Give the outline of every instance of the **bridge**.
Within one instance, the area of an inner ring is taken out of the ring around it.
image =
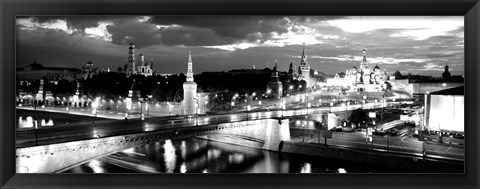
[[[361,107],[368,109],[381,107],[381,104],[373,103],[346,105],[330,107],[318,107],[306,109],[261,111],[253,112],[240,112],[228,114],[203,116],[190,118],[172,116],[168,117],[156,117],[143,120],[100,121],[87,125],[43,127],[39,130],[30,128],[17,130],[17,173],[36,173],[59,172],[95,158],[129,148],[155,141],[178,138],[195,137],[267,150],[282,151],[286,150],[285,141],[295,142],[304,140],[303,136],[307,133],[312,136],[320,133],[307,131],[319,129],[316,124],[323,121],[319,113],[351,110]],[[334,138],[329,143],[342,146],[364,149],[365,145],[363,137],[355,133],[350,134],[334,133]],[[399,138],[395,143],[390,142],[390,148],[394,147],[403,151],[418,143],[406,142]],[[296,120],[307,122],[309,127],[296,127]],[[289,122],[293,132],[292,137],[289,128]],[[310,150],[318,150],[317,147]],[[419,153],[414,151],[408,153]],[[310,127],[312,122],[314,127]]]
[[[155,141],[167,139],[183,138],[199,136],[207,137],[214,136],[212,140],[220,140],[219,136],[230,139],[225,142],[236,143],[239,141],[245,141],[241,145],[268,150],[279,151],[280,141],[290,140],[288,119],[261,119],[226,123],[213,124],[190,127],[169,128],[132,134],[121,136],[116,136],[50,144],[45,145],[21,148],[17,148],[16,152],[17,172],[22,173],[47,173],[58,172],[66,168],[71,167],[100,156],[116,152],[120,150]]]

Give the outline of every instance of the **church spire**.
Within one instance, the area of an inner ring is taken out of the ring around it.
[[[363,49],[363,58],[362,62],[365,63],[366,63],[367,59],[366,61],[366,49]]]
[[[361,63],[360,64],[360,69],[363,70],[368,68],[368,66],[366,56],[366,49],[363,49],[363,58]]]
[[[192,82],[194,81],[193,74],[193,64],[190,51],[188,52],[189,54],[187,66],[187,82]]]
[[[307,63],[307,54],[305,50],[305,46],[304,46],[302,51],[301,60],[301,65],[306,65]]]
[[[277,70],[277,60],[275,60],[275,65],[273,69],[274,72],[278,71]]]

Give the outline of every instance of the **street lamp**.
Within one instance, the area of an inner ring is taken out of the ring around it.
[[[303,121],[302,124],[302,142],[306,142],[304,141],[305,131],[305,122],[307,121]]]
[[[257,96],[256,98],[256,92],[253,92],[251,96],[251,97],[253,101],[254,106],[256,101]]]
[[[260,109],[262,109],[262,101],[260,100],[258,104],[260,105]]]
[[[367,96],[365,94],[363,97],[362,103],[363,101],[363,104],[365,104],[367,99]],[[363,105],[362,108],[363,110]]]
[[[309,101],[307,104],[307,116],[309,113],[309,109],[311,105],[311,103]]]
[[[387,132],[387,153],[389,150],[389,134]]]
[[[143,103],[144,102],[140,101],[137,103],[140,104],[140,116],[141,120],[144,120],[143,113]]]
[[[245,108],[247,108],[246,117],[247,121],[249,119],[248,114],[250,110],[250,105],[246,105],[248,106]]]
[[[167,103],[167,104],[169,108],[169,114],[171,117],[172,113],[172,109],[173,105],[168,102]]]
[[[147,101],[146,105],[146,109],[147,113],[146,117],[148,118],[149,114],[149,105]]]
[[[37,103],[36,99],[33,103],[33,105],[35,113],[34,122],[36,123],[34,123],[36,126],[37,118]]]
[[[308,100],[309,96],[306,95],[306,93],[304,94],[304,98],[305,102],[304,100],[306,107],[307,105],[307,110],[306,114],[308,115],[308,103],[309,105]]]
[[[99,99],[98,96],[92,104],[92,106],[94,109],[92,113],[96,114],[95,115],[95,117],[93,121],[94,124],[97,116],[97,108],[99,104]]]
[[[35,121],[35,125],[34,123],[35,129],[35,146],[39,145],[38,144],[38,127],[36,119]]]
[[[198,108],[199,106],[198,101],[198,97],[194,98],[194,99],[196,102],[196,126],[198,126]]]

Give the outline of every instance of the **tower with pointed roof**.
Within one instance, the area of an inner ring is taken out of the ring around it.
[[[94,65],[92,61],[90,60],[85,64],[86,65],[82,67],[82,72],[84,75],[84,79],[86,79],[90,78],[94,75],[98,73],[98,69],[94,67]]]
[[[189,51],[188,54],[187,71],[186,78],[186,82],[184,82],[183,86],[184,96],[182,104],[184,111],[184,115],[193,115],[197,113],[197,99],[198,101],[197,92],[197,85],[194,81],[193,72],[193,63],[192,59],[191,54]]]
[[[360,68],[361,70],[368,69],[368,65],[366,57],[366,49],[363,49],[363,56],[361,64],[360,63]]]
[[[449,71],[449,66],[447,65],[445,65],[445,69],[443,73],[442,74],[442,78],[444,81],[448,81],[450,79],[451,75]]]
[[[129,90],[128,95],[126,99],[126,101],[127,111],[132,109],[134,104],[138,102],[140,100],[141,96],[140,89],[139,89],[135,79],[133,79],[133,81],[132,85]]]
[[[44,83],[45,82],[43,77],[41,80],[40,78],[40,83],[38,91],[36,95],[36,96],[35,100],[40,101],[44,101],[45,99]]]
[[[84,95],[82,91],[83,89],[83,85],[79,79],[77,82],[77,84],[76,91],[74,95],[73,96],[73,102],[72,106],[77,107],[81,107],[82,100],[82,96]]]
[[[270,80],[267,85],[267,91],[271,90],[269,95],[271,95],[274,97],[281,97],[282,95],[283,90],[283,86],[279,79],[278,74],[277,68],[277,64],[276,63],[274,69],[273,67],[273,72],[272,72]]]
[[[306,83],[307,87],[309,87],[311,82],[310,81],[310,67],[307,60],[307,54],[305,50],[305,47],[303,47],[302,56],[301,54],[300,71],[301,75],[299,79],[302,80],[304,80]]]

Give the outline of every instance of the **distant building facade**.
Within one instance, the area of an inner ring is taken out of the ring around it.
[[[94,64],[91,61],[90,59],[83,67],[82,65],[81,71],[82,69],[82,74],[84,75],[83,77],[85,80],[92,77],[93,76],[99,73],[98,69],[95,66],[94,68]]]
[[[23,68],[17,68],[16,73],[17,78],[20,82],[33,81],[37,81],[43,78],[51,82],[62,80],[74,81],[83,77],[80,69],[76,68],[58,67],[45,67],[41,64],[36,61],[28,65]]]
[[[128,53],[127,62],[123,67],[123,69],[119,68],[116,70],[121,71],[121,70],[127,75],[125,76],[130,77],[132,75],[134,75],[153,76],[155,73],[153,69],[153,59],[150,59],[150,63],[148,63],[145,59],[144,55],[141,52],[138,56],[138,61],[136,61],[135,54],[135,45],[132,43],[130,43]]]

